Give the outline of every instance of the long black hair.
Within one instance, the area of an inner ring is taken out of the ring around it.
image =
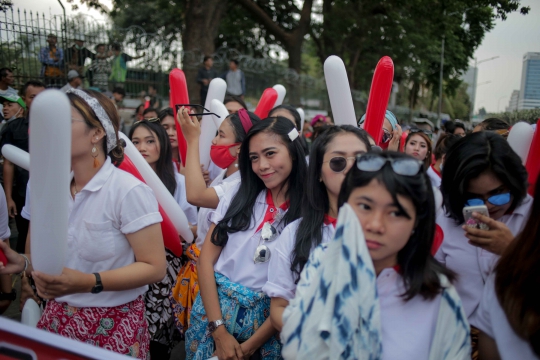
[[[144,127],[152,133],[155,133],[160,147],[160,156],[156,163],[156,173],[167,189],[173,196],[175,192],[177,185],[172,157],[172,151],[169,138],[167,132],[159,122],[151,122],[144,120],[142,120],[131,127],[128,138],[132,140],[134,132],[138,127]]]
[[[294,119],[295,127],[300,133],[302,129],[302,121],[299,113],[296,108],[290,105],[283,104],[273,108],[269,113],[267,117],[273,117],[274,113],[280,110],[284,110],[288,112]],[[301,135],[298,140],[299,140],[307,156],[309,152],[309,148],[307,142],[302,134]]]
[[[224,121],[229,120],[232,126],[235,137],[235,142],[238,143],[243,142],[247,135],[240,119],[239,113],[233,113],[226,117]],[[248,111],[248,115],[251,122],[252,126],[256,124],[261,121],[257,115],[253,113]]]
[[[402,297],[407,301],[419,294],[426,299],[431,299],[441,292],[442,286],[438,274],[443,274],[452,282],[455,275],[435,260],[431,253],[435,232],[435,220],[436,216],[435,203],[431,182],[425,171],[420,171],[416,176],[404,176],[396,174],[387,162],[381,170],[372,172],[362,171],[355,166],[349,171],[342,185],[338,201],[340,207],[346,202],[354,189],[366,186],[374,179],[383,184],[391,195],[395,204],[399,207],[397,195],[407,197],[413,202],[416,213],[416,221],[415,228],[406,245],[398,252],[397,259],[406,290]],[[408,158],[413,158],[403,153],[391,152],[382,152],[380,156],[393,159]]]
[[[477,132],[464,137],[451,146],[446,155],[442,173],[441,190],[447,215],[459,224],[464,222],[462,210],[467,200],[467,190],[469,181],[477,177],[487,170],[491,170],[500,181],[506,185],[513,196],[513,201],[509,211],[513,211],[527,195],[527,182],[528,174],[520,158],[512,149],[508,143],[502,136],[492,132]]]
[[[330,143],[338,136],[350,133],[356,136],[365,145],[368,152],[371,147],[365,131],[356,127],[348,125],[341,126],[331,126],[325,131],[314,141],[310,155],[306,186],[309,191],[304,191],[304,198],[302,208],[302,217],[296,235],[296,239],[291,266],[291,270],[296,276],[296,281],[298,281],[301,272],[309,257],[311,250],[320,244],[322,240],[322,226],[324,222],[324,216],[328,213],[330,205],[326,187],[323,181],[320,181],[324,156]]]
[[[268,133],[277,135],[281,142],[286,145],[292,162],[291,172],[286,180],[287,188],[285,196],[289,201],[289,208],[282,220],[286,225],[299,218],[301,213],[301,206],[304,190],[304,182],[307,169],[304,152],[298,140],[291,141],[288,135],[295,128],[291,121],[283,117],[276,117],[263,120],[253,126],[242,143],[238,160],[241,179],[241,187],[233,199],[223,219],[216,225],[211,238],[212,243],[217,246],[226,246],[228,239],[228,233],[234,233],[247,230],[250,226],[253,216],[253,209],[257,198],[261,192],[266,189],[264,182],[253,171],[249,153],[251,138],[260,133]]]

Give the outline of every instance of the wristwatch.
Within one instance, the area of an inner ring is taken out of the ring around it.
[[[224,325],[224,320],[222,319],[218,319],[220,320],[213,321],[209,321],[208,326],[207,324],[207,329],[210,334],[214,332],[219,326]]]
[[[93,273],[96,279],[96,285],[92,288],[91,292],[92,294],[96,294],[100,293],[103,289],[103,287],[99,273]]]
[[[16,290],[14,289],[12,289],[12,292],[8,293],[0,293],[0,301],[7,300],[14,301],[16,298]]]

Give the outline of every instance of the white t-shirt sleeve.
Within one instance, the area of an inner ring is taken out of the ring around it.
[[[22,207],[21,215],[23,218],[29,221],[30,221],[30,208],[31,210],[30,203],[30,181],[28,181],[27,184],[26,193],[25,204],[23,208]]]
[[[197,207],[194,206],[188,203],[186,193],[186,189],[185,178],[181,173],[176,173],[175,176],[177,184],[176,191],[175,189],[174,197],[176,201],[185,214],[188,221],[191,225],[197,225]]]
[[[494,291],[494,274],[490,276],[484,287],[482,298],[478,309],[475,314],[476,325],[479,329],[490,337],[494,338],[493,328],[489,309],[492,305],[491,302],[495,300],[496,302],[496,295]]]
[[[281,234],[276,240],[276,246],[273,251],[268,268],[268,280],[261,290],[271,297],[278,297],[290,301],[294,298],[296,290],[295,275],[291,270],[291,266],[296,235],[298,227],[298,220],[284,228]]]
[[[4,240],[9,239],[9,238],[11,234],[9,226],[9,218],[8,214],[7,203],[3,187],[0,184],[0,240]]]
[[[216,210],[211,212],[208,217],[211,223],[218,224],[224,217],[237,191],[237,186],[236,188],[235,186],[234,191],[231,191],[224,196],[220,201]]]
[[[120,208],[118,213],[120,216],[120,231],[124,234],[129,234],[134,233],[156,223],[161,223],[163,220],[159,212],[158,203],[152,190],[146,185],[141,183],[129,191],[119,204]]]
[[[221,200],[225,197],[224,196],[237,187],[240,182],[240,177],[236,180],[227,182],[223,182],[222,184],[214,186],[213,187],[219,199]]]

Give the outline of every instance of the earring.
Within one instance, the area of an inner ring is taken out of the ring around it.
[[[95,144],[94,145],[91,151],[91,156],[92,156],[94,160],[93,163],[93,168],[97,168],[99,165],[99,160],[97,159],[98,155],[98,150]]]

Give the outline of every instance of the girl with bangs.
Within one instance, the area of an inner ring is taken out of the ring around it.
[[[281,334],[284,359],[306,358],[315,359],[333,358],[354,359],[467,359],[470,355],[469,328],[457,293],[451,283],[455,276],[434,259],[431,252],[435,229],[435,205],[431,183],[424,171],[422,162],[404,154],[387,152],[360,154],[343,182],[338,200],[340,211],[334,240],[317,248],[312,254],[301,275],[295,297],[282,315],[284,324]]]
[[[232,191],[221,200],[215,212],[209,216],[212,222],[197,265],[199,278],[200,292],[192,309],[190,326],[186,333],[186,350],[188,359],[208,359],[215,353],[218,358],[246,358],[253,355],[268,359],[280,359],[281,347],[269,317],[270,298],[261,291],[267,281],[269,261],[274,254],[277,237],[285,226],[299,218],[306,170],[305,155],[298,140],[299,133],[290,120],[282,117],[264,119],[250,129],[240,148],[239,165],[241,180],[237,191]]]

